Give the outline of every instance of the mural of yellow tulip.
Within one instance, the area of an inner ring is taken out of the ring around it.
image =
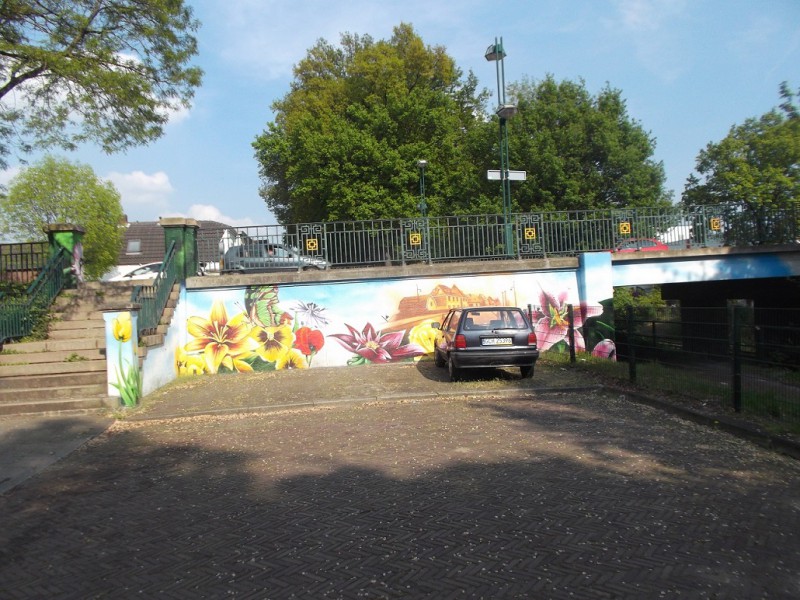
[[[112,329],[114,337],[117,341],[124,343],[128,342],[131,338],[132,332],[132,321],[130,312],[122,312],[112,320]]]

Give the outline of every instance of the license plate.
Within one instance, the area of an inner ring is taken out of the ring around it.
[[[482,345],[486,346],[505,345],[511,345],[512,341],[510,337],[501,337],[499,338],[483,338],[481,341]]]

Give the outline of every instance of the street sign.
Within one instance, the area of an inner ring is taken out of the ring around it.
[[[516,171],[511,170],[507,171],[507,180],[514,181],[526,181],[526,171]],[[487,180],[500,180],[502,179],[500,170],[487,170]]]

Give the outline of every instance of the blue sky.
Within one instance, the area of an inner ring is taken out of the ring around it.
[[[621,91],[630,115],[657,139],[655,159],[664,162],[668,186],[678,199],[700,149],[726,136],[731,126],[760,115],[779,104],[778,85],[787,80],[793,89],[800,89],[800,0],[573,0],[482,1],[472,0],[293,0],[187,0],[203,25],[198,34],[200,53],[195,61],[206,73],[190,110],[177,114],[158,143],[109,157],[90,145],[61,156],[90,165],[99,176],[111,180],[122,194],[123,207],[130,220],[153,220],[171,215],[220,220],[232,225],[266,225],[276,221],[258,194],[260,182],[251,144],[273,118],[270,103],[288,93],[293,67],[320,37],[337,45],[342,31],[387,39],[398,23],[409,22],[427,45],[442,45],[465,73],[471,69],[484,87],[496,92],[495,66],[482,55],[497,35],[504,40],[506,83],[551,74],[558,80],[582,78],[589,92],[595,94],[607,84]],[[4,183],[16,172],[13,165],[0,179]]]

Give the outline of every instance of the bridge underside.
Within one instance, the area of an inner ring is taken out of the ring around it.
[[[666,284],[661,287],[664,300],[680,300],[681,306],[706,307],[724,307],[732,300],[746,300],[752,302],[753,306],[760,308],[784,308],[797,309],[800,305],[800,277],[789,277],[785,278],[771,278]]]

